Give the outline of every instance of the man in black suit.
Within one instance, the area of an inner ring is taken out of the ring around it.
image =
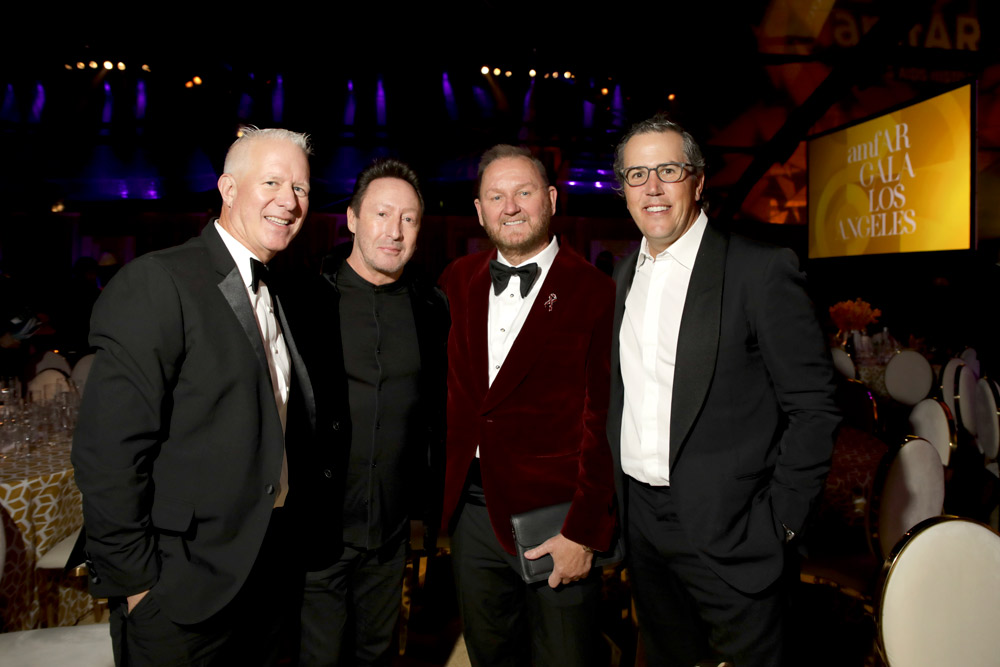
[[[302,571],[297,563],[305,549],[291,528],[305,502],[323,497],[323,484],[332,476],[318,453],[315,406],[310,381],[297,350],[275,285],[264,266],[296,236],[307,214],[309,189],[308,138],[285,130],[251,128],[231,146],[218,185],[223,201],[221,217],[188,243],[139,258],[121,271],[98,299],[93,316],[91,342],[97,349],[75,436],[72,457],[83,499],[93,595],[111,599],[111,631],[118,665],[271,664],[278,660],[280,642],[295,640],[285,625],[294,618]],[[311,529],[322,534],[324,514],[316,512]]]
[[[407,264],[415,252],[424,204],[415,172],[403,162],[392,158],[377,160],[358,175],[347,214],[348,227],[354,235],[353,242],[338,247],[325,258],[317,296],[312,300],[317,314],[313,329],[323,333],[325,345],[310,346],[308,362],[315,376],[346,378],[340,393],[348,397],[349,412],[349,448],[345,448],[342,544],[333,560],[307,572],[301,618],[302,634],[300,665],[388,665],[393,630],[398,617],[411,519],[428,519],[436,532],[442,481],[446,391],[448,312],[444,294]],[[321,412],[326,408],[331,386],[316,387]]]
[[[608,428],[626,515],[627,551],[639,622],[649,664],[690,666],[710,653],[742,667],[782,664],[783,614],[786,598],[782,583],[786,546],[802,528],[828,470],[837,420],[830,360],[793,253],[729,234],[710,224],[702,208],[704,157],[690,134],[659,115],[634,126],[617,147],[615,168],[630,212],[644,237],[638,250],[616,268],[617,293],[612,352],[612,394]]]

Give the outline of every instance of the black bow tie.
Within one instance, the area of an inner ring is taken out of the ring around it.
[[[258,288],[260,283],[267,284],[272,292],[274,291],[273,285],[271,285],[272,279],[268,268],[265,264],[254,258],[250,258],[251,266],[251,281],[250,286],[254,293],[258,293]]]
[[[538,275],[540,270],[536,262],[517,267],[512,267],[492,259],[489,264],[495,295],[499,295],[502,290],[506,288],[512,276],[517,275],[520,279],[520,290],[522,298],[526,297]]]

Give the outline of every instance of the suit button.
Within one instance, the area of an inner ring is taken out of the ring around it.
[[[324,469],[323,472],[323,476],[328,479],[332,478],[332,471],[329,469]]]
[[[96,585],[99,585],[101,582],[101,578],[98,576],[95,576],[91,577],[91,582]]]
[[[335,421],[332,423],[332,427],[334,431],[339,431],[340,427],[339,421]]]
[[[265,493],[269,495],[273,495],[275,491],[275,487],[271,484],[266,484],[264,488]]]

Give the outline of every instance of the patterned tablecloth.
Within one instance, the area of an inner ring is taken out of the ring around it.
[[[0,618],[4,631],[31,629],[53,621],[60,625],[74,624],[91,606],[85,578],[61,576],[61,572],[36,571],[36,560],[60,541],[74,532],[82,523],[81,495],[74,481],[74,474],[70,461],[70,439],[64,438],[50,445],[37,446],[30,457],[21,456],[0,461],[0,516],[7,539],[6,559],[0,583]]]

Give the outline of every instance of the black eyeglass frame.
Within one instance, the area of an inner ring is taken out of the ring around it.
[[[650,173],[655,172],[660,181],[667,184],[680,182],[685,178],[688,173],[688,168],[695,169],[696,165],[684,162],[668,162],[659,164],[654,167],[638,166],[629,167],[621,171],[621,179],[624,184],[631,187],[639,187],[646,184],[648,181]],[[660,168],[671,166],[681,167],[678,173],[678,178],[674,180],[665,180],[660,174]],[[628,178],[628,173],[635,170],[646,170],[646,176],[641,182],[635,183],[631,183]]]

